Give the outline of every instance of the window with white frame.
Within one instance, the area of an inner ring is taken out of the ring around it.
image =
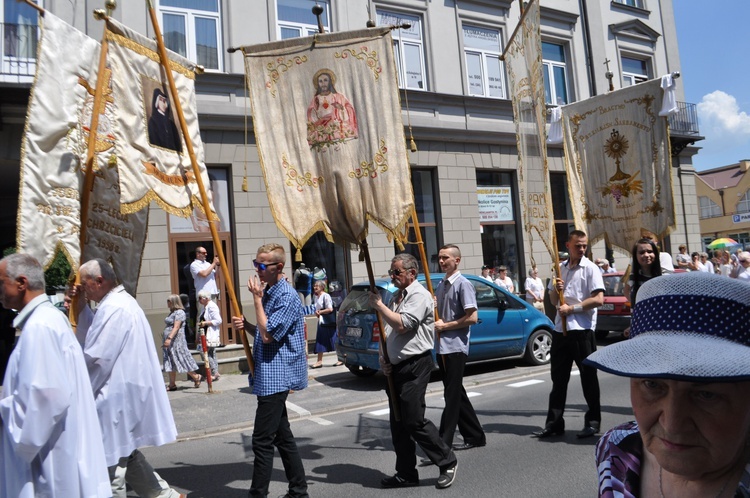
[[[378,26],[397,25],[408,22],[411,27],[392,30],[392,34],[397,65],[399,86],[403,88],[427,90],[427,86],[425,64],[422,22],[420,17],[387,11],[377,10]]]
[[[563,105],[569,103],[565,49],[563,45],[546,42],[542,42],[543,73],[545,88],[545,100],[547,104]]]
[[[623,85],[625,87],[634,85],[649,80],[649,71],[648,62],[644,60],[623,56],[621,57]]]
[[[323,8],[323,12],[321,15],[321,21],[324,28],[327,32],[330,31],[329,24],[330,5],[328,1],[324,0],[277,0],[277,15],[278,19],[277,32],[279,39],[285,39],[308,36],[311,36],[319,32],[317,17],[312,12],[312,7],[317,4]]]
[[[222,70],[221,25],[221,20],[219,0],[160,0],[159,4],[165,44],[169,49],[193,61],[209,70]]]
[[[739,201],[737,204],[736,213],[746,213],[750,212],[750,189],[745,194]]]
[[[708,197],[706,196],[699,196],[700,216],[701,220],[702,219],[717,217],[722,216],[721,207]]]
[[[616,3],[630,6],[643,9],[645,8],[644,4],[644,0],[613,0],[614,3]]]
[[[506,98],[503,68],[500,58],[501,53],[500,34],[498,30],[489,29],[468,25],[463,25],[463,38],[465,51],[469,92],[472,95],[499,98]]]

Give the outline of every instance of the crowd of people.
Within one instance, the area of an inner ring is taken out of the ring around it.
[[[589,438],[601,432],[602,416],[597,369],[630,378],[635,421],[608,430],[596,446],[600,496],[750,496],[750,287],[749,280],[750,252],[736,253],[738,270],[733,280],[698,269],[679,276],[666,277],[656,240],[647,236],[634,243],[628,291],[635,308],[629,339],[597,351],[594,330],[604,293],[603,276],[611,265],[589,259],[586,233],[574,229],[566,240],[567,256],[546,288],[533,267],[524,285],[528,302],[534,306],[547,296],[556,309],[550,361],[552,386],[545,426],[532,435],[544,440],[564,434],[567,390],[573,363],[578,367],[587,408],[578,438]],[[53,307],[46,295],[42,265],[28,255],[16,254],[0,259],[0,303],[19,312],[13,324],[19,335],[4,378],[0,410],[0,496],[126,496],[126,483],[140,496],[181,497],[148,463],[138,447],[163,445],[176,440],[176,430],[149,324],[137,301],[118,284],[111,265],[96,258],[80,266],[80,284],[69,290],[77,326],[75,336],[65,316]],[[380,481],[383,488],[419,486],[417,444],[427,457],[421,463],[438,469],[437,489],[449,488],[456,481],[459,451],[485,447],[488,439],[462,383],[473,324],[477,324],[478,310],[474,288],[460,272],[461,250],[450,243],[439,250],[438,262],[445,275],[433,296],[417,281],[419,262],[407,252],[395,255],[388,273],[397,291],[390,303],[372,291],[368,302],[383,318],[385,347],[380,349],[380,366],[389,379],[390,428],[395,457],[395,474]],[[283,273],[287,255],[281,245],[269,244],[259,247],[248,287],[257,313],[254,325],[241,316],[231,317],[236,331],[253,335],[255,368],[250,378],[257,405],[252,437],[253,471],[249,496],[268,495],[275,449],[279,451],[288,483],[288,497],[308,497],[305,469],[288,418],[286,403],[289,393],[307,388],[307,351],[302,300]],[[175,372],[189,372],[198,387],[200,380],[185,340],[186,315],[179,295],[171,295],[163,335],[163,367],[173,388]],[[446,403],[438,426],[425,417],[425,396],[433,365],[433,350],[441,373]],[[202,288],[197,294],[202,308],[197,326],[204,331],[209,349],[217,346],[221,319],[211,291]],[[314,286],[318,319],[333,312],[323,284]],[[708,301],[721,310],[722,320],[706,320],[704,303]],[[674,261],[698,266],[699,257],[676,257]],[[507,279],[507,269],[499,268],[498,280]],[[454,443],[456,429],[463,441]]]

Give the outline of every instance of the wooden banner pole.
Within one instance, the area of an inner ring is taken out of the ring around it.
[[[371,292],[377,292],[368,245],[365,239],[360,245],[365,260]],[[390,394],[391,404],[395,420],[400,422],[400,409],[394,383],[391,375],[386,375]],[[390,363],[387,348],[387,336],[382,318],[380,313],[376,313],[379,329],[380,327],[380,346],[385,363]]]
[[[169,65],[169,60],[159,26],[155,10],[151,0],[147,0],[150,18],[153,26],[161,62],[165,70],[181,129],[191,162],[195,179],[200,192],[202,205],[209,222],[215,253],[219,256],[221,270],[225,281],[232,306],[233,316],[243,316],[237,299],[232,278],[229,271],[221,242],[218,235],[215,221],[211,219],[211,213],[210,204],[190,137],[188,127],[183,112],[173,75]],[[240,336],[248,365],[251,373],[254,374],[254,365],[251,348],[246,334],[241,332]]]

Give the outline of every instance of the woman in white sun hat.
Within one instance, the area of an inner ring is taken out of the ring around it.
[[[709,274],[694,272],[667,276],[647,282],[641,287],[633,316],[630,339],[598,350],[585,359],[585,363],[610,373],[630,378],[631,400],[636,420],[609,430],[597,444],[596,457],[599,475],[599,497],[700,497],[721,498],[750,496],[750,343],[750,284]]]

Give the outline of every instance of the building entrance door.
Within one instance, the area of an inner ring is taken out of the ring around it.
[[[196,250],[199,246],[205,248],[207,252],[206,261],[212,261],[216,252],[212,239],[193,235],[175,235],[171,237],[170,255],[172,283],[171,287],[176,294],[187,294],[190,308],[188,315],[190,330],[188,334],[188,342],[192,344],[196,341],[195,327],[198,305],[196,299],[196,293],[190,268],[191,263],[195,260]],[[219,292],[218,305],[221,312],[222,321],[221,330],[221,340],[224,345],[239,343],[234,333],[230,318],[232,313],[231,303],[222,269],[217,267],[215,274],[216,281]],[[233,275],[233,263],[231,241],[230,235],[227,233],[220,236],[221,243],[227,263],[230,275]]]

